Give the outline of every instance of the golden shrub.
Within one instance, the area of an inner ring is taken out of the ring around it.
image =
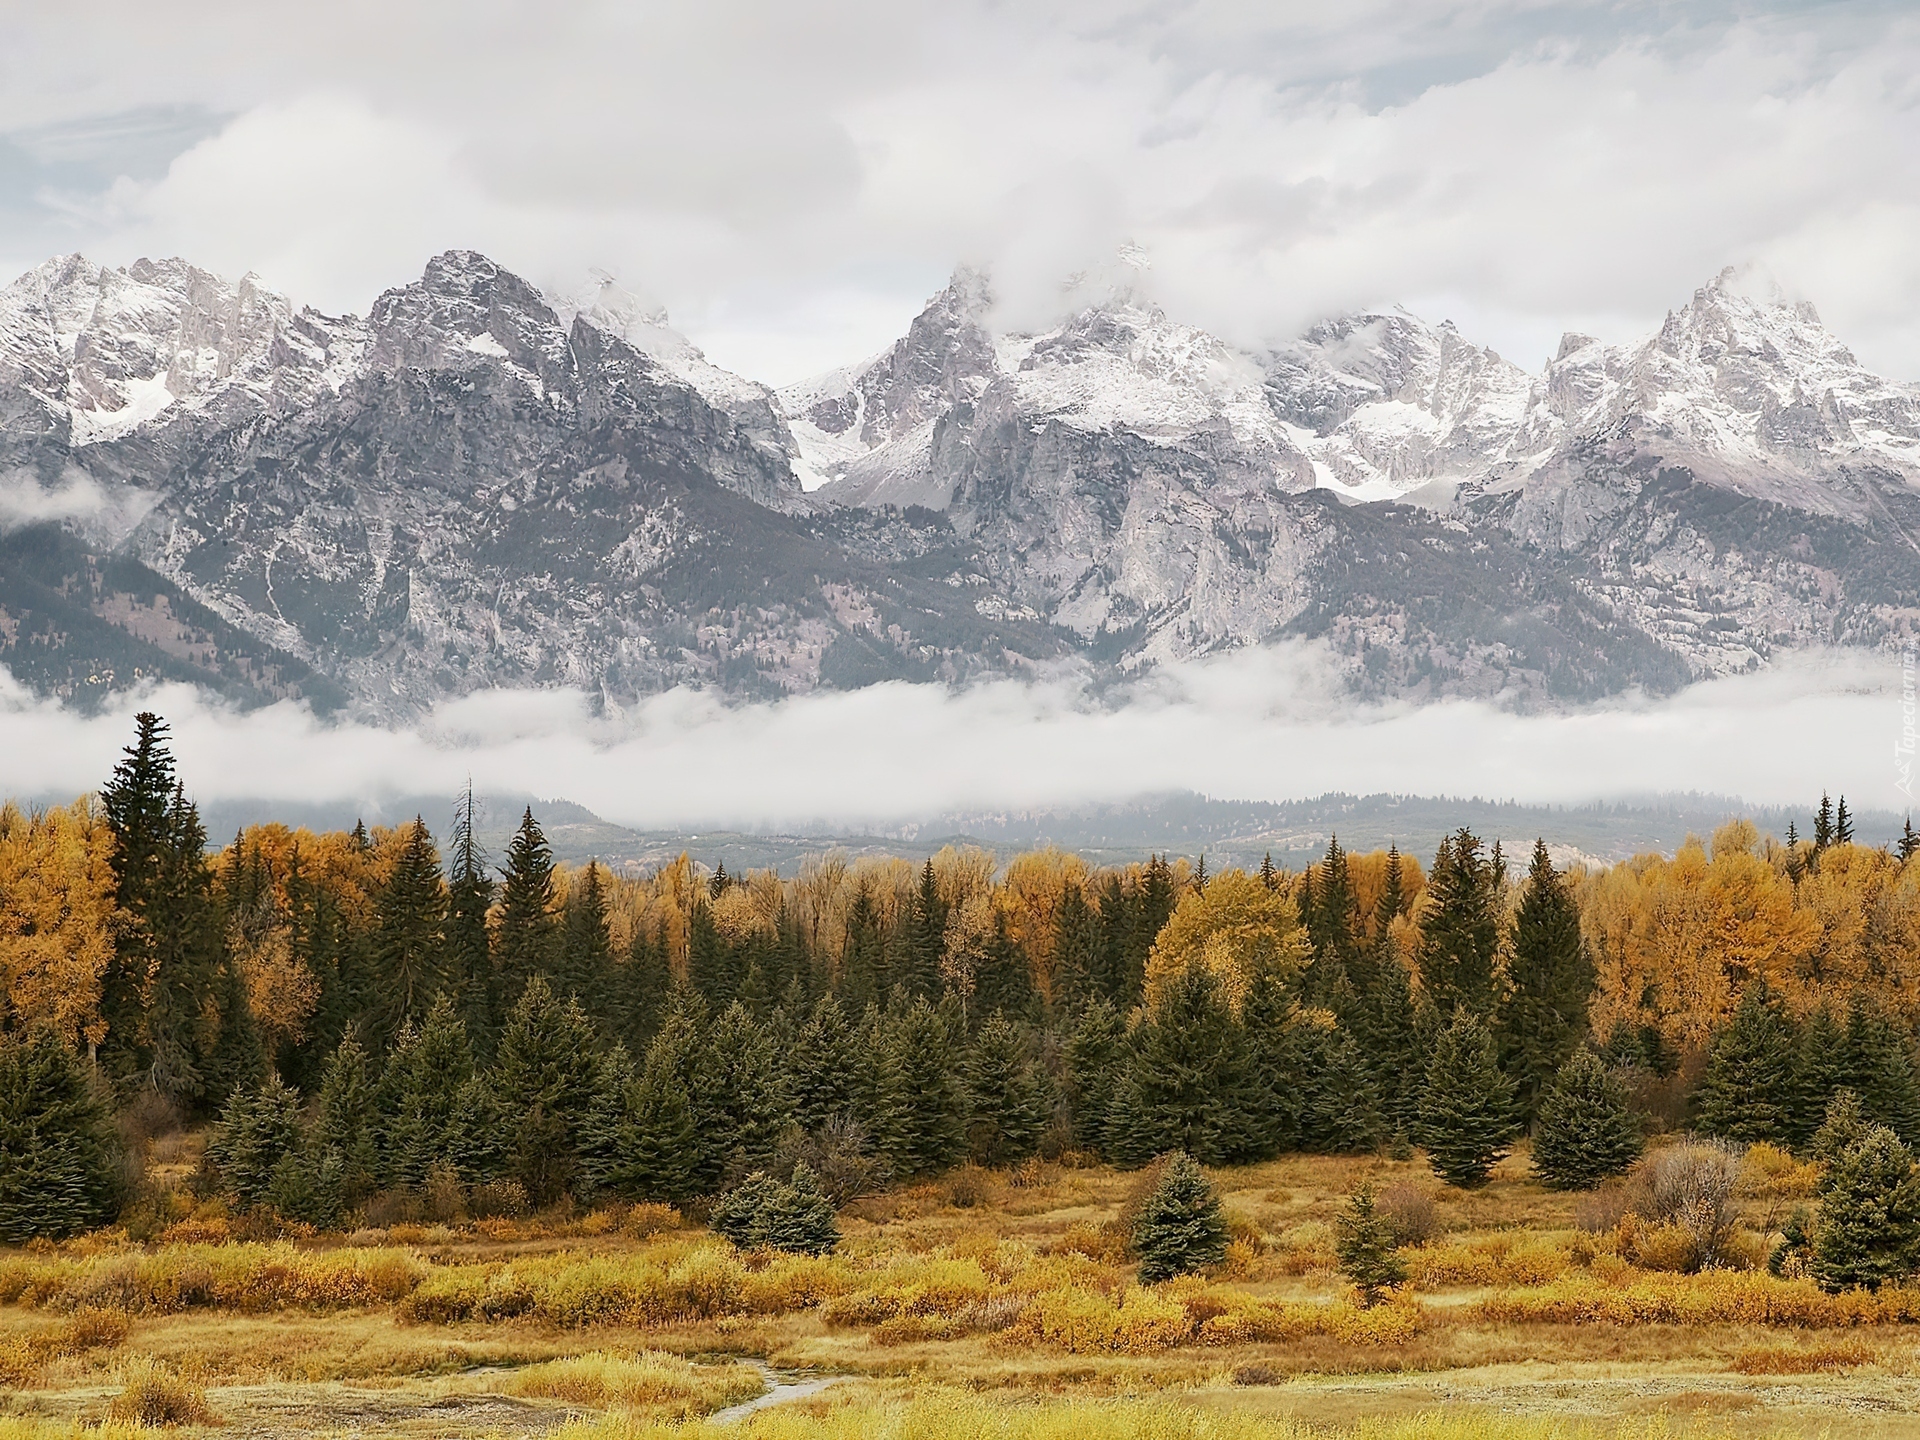
[[[1016,1340],[1049,1344],[1075,1354],[1154,1354],[1185,1342],[1192,1333],[1193,1323],[1187,1308],[1174,1298],[1144,1287],[1128,1286],[1117,1304],[1105,1294],[1073,1287],[1036,1294],[1007,1333]]]
[[[124,1391],[110,1402],[108,1413],[110,1420],[132,1425],[169,1428],[185,1425],[209,1426],[224,1423],[208,1403],[203,1389],[185,1380],[176,1371],[155,1360],[143,1357],[128,1364],[123,1374]]]

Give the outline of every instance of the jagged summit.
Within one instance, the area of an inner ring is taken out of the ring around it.
[[[1323,642],[1366,693],[1569,698],[1751,669],[1794,644],[1888,644],[1920,621],[1920,418],[1916,391],[1868,372],[1807,306],[1740,272],[1724,272],[1634,345],[1568,334],[1545,369],[1529,373],[1459,331],[1394,308],[1328,318],[1291,343],[1246,352],[1156,306],[1137,255],[1076,281],[1058,317],[1033,330],[1003,330],[990,277],[961,269],[879,356],[775,393],[711,364],[655,306],[604,273],[555,298],[478,252],[453,249],[377,300],[364,320],[301,309],[251,276],[232,283],[176,259],[113,267],[57,256],[0,291],[0,484],[40,488],[7,513],[61,515],[64,527],[0,534],[0,658],[55,694],[167,673],[262,697],[332,693],[369,715],[408,716],[439,698],[496,685],[580,685],[613,706],[673,684],[765,695],[891,679],[1131,668],[1294,635]]]

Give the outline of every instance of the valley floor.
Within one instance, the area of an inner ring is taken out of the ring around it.
[[[1457,1437],[1920,1435],[1920,1293],[1825,1297],[1805,1280],[1777,1280],[1756,1268],[1673,1275],[1630,1263],[1586,1202],[1533,1184],[1522,1152],[1504,1162],[1482,1192],[1444,1191],[1417,1160],[1299,1158],[1215,1173],[1236,1239],[1219,1272],[1143,1288],[1118,1243],[1116,1221],[1138,1194],[1140,1177],[1102,1168],[969,1169],[853,1205],[829,1258],[740,1256],[655,1206],[533,1218],[402,1224],[341,1236],[279,1235],[208,1211],[142,1244],[112,1233],[0,1254],[0,1440],[49,1440],[85,1428],[174,1419],[231,1436],[355,1435],[623,1437],[720,1434],[771,1440],[998,1435],[1011,1440],[1245,1440],[1306,1434]],[[1333,1221],[1349,1190],[1367,1178],[1433,1197],[1432,1237],[1405,1250],[1411,1283],[1379,1308],[1358,1309],[1332,1258]],[[1755,1258],[1806,1180],[1794,1166],[1750,1163],[1742,1183],[1745,1257]]]

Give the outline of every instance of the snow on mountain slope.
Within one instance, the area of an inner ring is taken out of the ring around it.
[[[176,412],[209,410],[230,416],[256,409],[289,409],[338,390],[363,361],[369,339],[362,323],[301,311],[250,275],[233,284],[179,260],[139,261],[124,269],[94,265],[76,254],[52,259],[0,290],[0,385],[38,403],[38,416],[14,415],[10,432],[25,424],[38,436],[58,435],[79,447],[113,440]]]
[[[1492,351],[1465,341],[1450,321],[1433,327],[1402,310],[1344,316],[1317,324],[1302,340],[1264,356],[1267,401],[1314,463],[1320,483],[1345,498],[1366,501],[1396,499],[1439,482],[1434,498],[1445,504],[1453,486],[1527,460],[1529,446],[1540,447],[1540,438],[1523,434],[1522,425],[1533,397],[1530,376]]]
[[[1561,429],[1563,450],[1605,453],[1618,464],[1644,458],[1687,469],[1697,481],[1793,508],[1858,519],[1873,503],[1861,484],[1868,476],[1900,488],[1920,488],[1920,391],[1869,372],[1823,324],[1811,303],[1790,301],[1773,287],[1729,266],[1639,345],[1606,348],[1583,336],[1567,335],[1537,389],[1528,424],[1541,433]]]

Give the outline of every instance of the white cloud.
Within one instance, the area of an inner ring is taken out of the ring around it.
[[[152,508],[156,497],[135,487],[106,487],[90,475],[76,469],[68,472],[57,484],[47,485],[34,473],[21,471],[0,476],[0,533],[39,523],[60,522],[112,542],[124,537]]]
[[[6,682],[0,690],[0,792],[74,794],[100,783],[130,733],[132,710],[150,705],[171,720],[182,774],[199,799],[361,800],[459,790],[470,774],[484,791],[565,796],[632,827],[841,826],[919,819],[954,810],[1110,801],[1186,787],[1223,798],[1281,800],[1332,791],[1450,794],[1562,804],[1684,790],[1740,795],[1752,803],[1810,804],[1823,789],[1847,794],[1858,808],[1907,809],[1891,758],[1900,728],[1897,661],[1858,653],[1800,655],[1762,674],[1700,684],[1665,700],[1634,698],[1568,714],[1524,715],[1481,702],[1356,707],[1341,694],[1319,649],[1294,644],[1166,668],[1117,705],[1096,703],[1074,685],[1002,682],[958,690],[906,683],[742,707],[684,689],[652,698],[627,716],[597,717],[584,697],[568,692],[492,692],[445,705],[413,731],[326,724],[290,704],[240,714],[176,686],[83,718]]]
[[[1874,366],[1920,377],[1920,25],[1899,7],[1455,3],[1327,5],[1230,3],[1093,5],[661,3],[628,6],[266,5],[224,0],[77,0],[0,20],[0,133],[148,106],[236,116],[158,177],[63,200],[71,243],[110,259],[175,249],[232,272],[249,268],[326,307],[359,309],[445,244],[476,245],[546,284],[597,264],[660,296],[720,361],[775,382],[879,348],[956,261],[995,262],[1024,314],[1059,277],[1133,238],[1154,253],[1154,283],[1175,312],[1243,339],[1285,332],[1332,308],[1397,301],[1473,323],[1495,347],[1533,364],[1561,327],[1630,339],[1727,263],[1767,260]]]

